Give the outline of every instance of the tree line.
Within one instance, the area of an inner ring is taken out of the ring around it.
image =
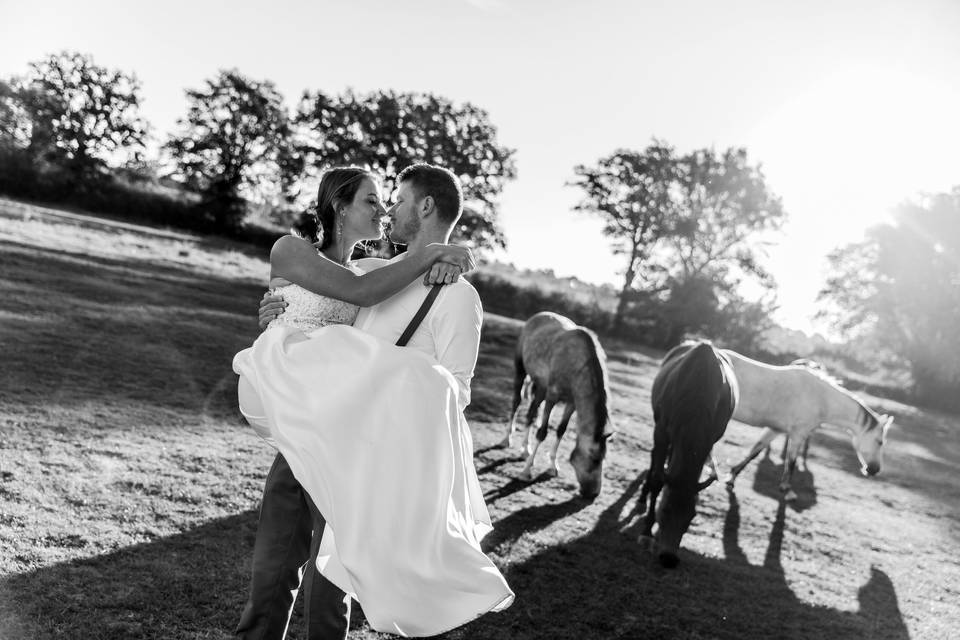
[[[26,74],[0,80],[0,191],[10,195],[114,208],[122,215],[132,210],[152,211],[157,222],[240,236],[250,233],[244,222],[252,208],[268,209],[275,218],[308,226],[312,194],[304,189],[326,166],[349,163],[367,166],[384,176],[389,191],[398,172],[414,162],[440,163],[462,180],[467,207],[453,238],[483,250],[507,245],[498,217],[498,199],[507,183],[516,178],[515,151],[500,144],[495,127],[484,109],[428,93],[305,91],[292,112],[272,82],[252,79],[235,70],[221,70],[198,88],[186,90],[187,110],[173,131],[159,140],[160,153],[146,157],[153,127],[140,115],[141,85],[134,75],[100,66],[88,55],[66,51],[29,64]],[[743,148],[701,149],[681,154],[664,141],[654,140],[643,150],[619,149],[593,163],[575,166],[569,183],[582,193],[575,210],[599,218],[613,251],[624,259],[617,309],[596,328],[668,347],[690,333],[705,335],[746,351],[755,351],[776,307],[776,283],[763,266],[764,253],[787,217],[781,201],[767,186],[762,170]],[[911,369],[917,396],[943,405],[960,382],[960,360],[956,356],[960,340],[960,187],[956,190],[901,207],[894,222],[871,229],[863,242],[839,249],[828,259],[831,276],[821,295],[822,315],[853,340],[899,359]],[[740,291],[748,280],[759,295],[747,300]]]
[[[256,81],[235,70],[221,70],[200,88],[187,90],[188,111],[177,123],[177,130],[162,141],[160,157],[150,160],[143,157],[150,126],[139,114],[142,87],[134,75],[100,67],[88,55],[64,52],[30,64],[27,75],[0,82],[0,145],[6,165],[26,168],[20,174],[53,176],[62,190],[79,194],[106,188],[119,172],[131,178],[171,178],[197,197],[190,210],[195,228],[228,233],[239,231],[251,207],[265,205],[280,213],[303,212],[309,205],[310,196],[301,187],[325,167],[336,164],[360,164],[382,173],[390,183],[401,169],[415,162],[442,163],[461,178],[467,206],[455,237],[484,249],[506,245],[497,217],[497,199],[505,183],[515,177],[514,151],[499,144],[487,112],[469,103],[458,105],[447,99],[429,94],[380,91],[359,95],[349,90],[339,95],[306,91],[294,113],[289,113],[282,96],[271,81]],[[17,187],[4,180],[7,191]]]

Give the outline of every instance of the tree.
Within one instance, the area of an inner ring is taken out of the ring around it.
[[[649,262],[650,253],[656,245],[669,231],[669,223],[676,214],[676,203],[673,192],[679,179],[674,150],[663,143],[655,141],[641,153],[627,150],[619,150],[600,160],[594,168],[579,164],[574,170],[578,177],[569,184],[583,188],[586,194],[574,210],[592,213],[601,217],[604,222],[603,233],[612,239],[614,254],[627,256],[627,264],[614,318],[613,331],[621,330],[629,293],[638,278],[650,283],[653,272],[658,271],[657,266]]]
[[[498,144],[496,130],[485,111],[469,103],[456,105],[448,99],[430,94],[377,91],[359,96],[349,91],[339,96],[329,96],[321,92],[304,94],[296,118],[299,133],[298,162],[288,162],[291,175],[284,181],[289,185],[301,183],[302,174],[314,175],[327,166],[346,164],[366,166],[384,175],[387,189],[392,191],[396,175],[407,166],[420,162],[437,164],[449,169],[459,178],[464,191],[465,211],[453,235],[454,241],[465,241],[478,248],[506,247],[506,241],[497,221],[497,200],[506,182],[516,176],[512,150]]]
[[[776,284],[762,264],[763,237],[782,226],[785,216],[780,199],[769,191],[760,168],[748,165],[746,149],[731,148],[719,153],[711,149],[696,150],[678,160],[677,216],[672,222],[672,232],[666,236],[666,246],[659,256],[669,280],[670,299],[683,296],[691,281],[711,281],[716,301],[714,322],[708,327],[712,334],[742,348],[753,347],[758,336],[771,325],[770,315],[775,308],[773,301]],[[685,332],[704,324],[698,314],[684,316],[676,314],[668,344],[677,342]],[[745,301],[738,291],[746,279],[752,279],[761,292],[756,302]]]
[[[14,84],[0,80],[0,150],[23,150],[29,146],[31,134],[31,124]]]
[[[711,149],[696,150],[678,160],[677,213],[669,239],[671,249],[664,257],[671,265],[670,270],[676,280],[682,282],[701,275],[709,277],[729,290],[740,284],[743,276],[755,276],[762,288],[769,290],[775,287],[772,278],[762,266],[758,239],[765,233],[780,229],[785,218],[781,201],[768,190],[761,170],[748,165],[746,149],[732,148],[719,153]]]
[[[660,297],[662,315],[672,323],[667,343],[675,342],[685,331],[719,327],[704,320],[708,316],[728,319],[733,309],[748,309],[752,317],[758,316],[758,308],[746,305],[736,291],[746,276],[756,278],[762,290],[769,293],[775,285],[760,263],[758,235],[781,227],[784,216],[780,201],[768,191],[761,170],[749,166],[745,149],[729,149],[721,153],[706,148],[683,156],[677,156],[672,148],[656,140],[641,153],[621,150],[591,168],[579,166],[574,169],[580,178],[573,182],[587,193],[576,209],[599,215],[605,222],[603,233],[612,239],[614,252],[628,257],[614,328],[621,327],[632,287],[639,285]],[[744,342],[739,328],[737,341]],[[768,302],[760,306],[772,311]]]
[[[97,66],[90,56],[71,52],[49,55],[45,60],[30,63],[28,75],[3,85],[0,95],[0,136],[6,144],[22,148],[33,160],[50,162],[67,170],[69,180],[76,186],[83,186],[87,180],[99,181],[109,165],[141,150],[147,133],[147,123],[139,116],[140,86],[135,76]]]
[[[206,82],[204,89],[186,91],[189,103],[187,117],[178,121],[181,132],[171,137],[165,147],[172,154],[175,167],[172,176],[204,195],[201,209],[219,228],[234,229],[240,226],[245,215],[247,200],[268,200],[279,195],[278,186],[281,182],[281,166],[290,161],[290,122],[282,97],[270,81],[260,82],[247,78],[235,70],[225,70]]]
[[[894,211],[894,222],[871,227],[864,241],[838,248],[827,257],[831,274],[818,299],[829,305],[818,315],[829,320],[849,337],[872,337],[885,344],[909,364],[914,384],[913,392],[917,399],[948,408],[960,408],[956,393],[960,385],[960,333],[957,329],[960,324],[960,189],[959,185],[950,193],[926,197],[923,201],[903,203]]]

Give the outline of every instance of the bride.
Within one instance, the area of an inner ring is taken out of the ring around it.
[[[326,521],[316,568],[335,585],[358,601],[373,629],[410,636],[434,635],[455,628],[489,611],[502,610],[512,603],[513,593],[492,561],[481,551],[480,540],[492,528],[472,460],[472,438],[457,401],[458,385],[451,373],[423,351],[399,347],[351,327],[360,307],[379,304],[426,273],[426,282],[450,280],[475,266],[470,250],[437,242],[365,274],[348,262],[356,240],[381,237],[384,213],[377,176],[353,166],[328,170],[320,184],[317,212],[320,241],[316,245],[292,235],[279,239],[271,250],[271,277],[290,282],[279,290],[288,306],[255,342],[234,357],[240,410],[259,435],[278,449]]]

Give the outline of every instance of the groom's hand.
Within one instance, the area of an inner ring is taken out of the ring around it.
[[[287,305],[282,296],[273,294],[269,289],[261,300],[259,310],[259,326],[262,331],[264,329],[283,312]]]
[[[457,281],[462,274],[462,270],[457,266],[446,263],[436,262],[425,275],[424,280],[424,284],[428,286],[436,284],[451,284]]]

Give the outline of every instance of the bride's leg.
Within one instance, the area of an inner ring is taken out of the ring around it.
[[[272,445],[276,446],[273,440],[260,396],[253,385],[245,376],[241,375],[238,381],[238,405],[241,413],[257,434]]]

